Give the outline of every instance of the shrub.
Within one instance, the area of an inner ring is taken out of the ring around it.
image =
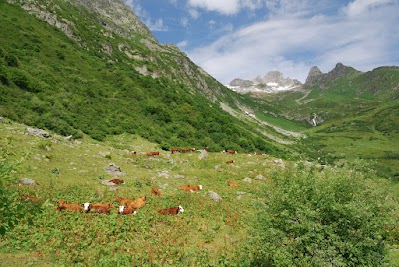
[[[340,174],[329,176],[320,176],[313,169],[308,172],[300,170],[296,173],[290,169],[283,177],[276,177],[275,181],[277,188],[272,194],[270,202],[262,210],[259,216],[261,261],[268,265],[277,266],[381,266],[386,252],[383,237],[387,214],[384,195],[368,184],[367,180],[356,174],[350,177]]]

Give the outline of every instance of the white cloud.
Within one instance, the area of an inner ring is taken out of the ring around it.
[[[188,0],[188,5],[191,7],[204,9],[208,11],[214,11],[219,13],[223,15],[230,15],[237,14],[240,10],[244,8],[255,9],[259,8],[263,6],[265,0]]]
[[[371,70],[373,68],[399,59],[396,50],[399,45],[399,34],[396,28],[399,23],[399,5],[398,0],[394,6],[391,1],[367,1],[367,5],[356,5],[358,0],[341,9],[347,11],[324,15],[322,14],[309,16],[310,7],[305,5],[300,10],[304,10],[303,16],[273,16],[269,19],[232,32],[227,33],[211,44],[205,47],[195,49],[187,53],[193,61],[221,82],[227,83],[235,78],[252,79],[271,70],[280,70],[287,76],[298,79],[304,82],[311,66],[316,65],[324,72],[328,72],[339,62],[363,71]],[[360,10],[368,10],[360,16],[353,17],[353,13],[358,15]],[[267,2],[284,3],[292,2],[287,0]],[[315,1],[301,1],[310,5]],[[288,9],[294,9],[292,5],[287,4]],[[314,9],[311,13],[317,13]]]
[[[188,41],[186,40],[184,40],[178,43],[177,44],[178,47],[182,49],[188,45]]]
[[[196,9],[190,8],[189,11],[190,16],[194,19],[197,19],[200,15],[200,14]]]
[[[363,14],[373,8],[378,8],[379,6],[383,6],[389,4],[398,4],[398,0],[356,0],[352,2],[344,9],[345,13],[350,16],[355,16]]]

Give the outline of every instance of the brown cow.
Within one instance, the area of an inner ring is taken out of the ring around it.
[[[99,203],[93,204],[89,203],[85,203],[83,204],[84,208],[84,211],[87,212],[92,211],[98,213],[110,213],[110,208],[113,208],[113,204],[111,203]]]
[[[123,206],[119,206],[118,213],[119,214],[124,215],[133,214],[133,215],[137,214],[137,212],[135,208],[131,208]]]
[[[158,196],[161,196],[162,194],[162,193],[159,189],[154,187],[150,192],[150,194]]]
[[[231,164],[235,162],[234,160],[230,160],[226,161],[226,164]]]
[[[169,214],[176,215],[176,214],[184,212],[184,210],[182,206],[180,205],[177,207],[175,207],[163,209],[158,211],[161,214],[165,215]]]
[[[181,148],[180,151],[181,153],[185,153],[189,151],[191,149],[187,148]]]
[[[180,186],[180,190],[181,189],[188,192],[193,192],[197,191],[202,190],[202,185],[194,186],[190,184],[186,184],[188,185],[184,185]]]
[[[140,197],[132,202],[130,202],[127,206],[127,207],[132,208],[138,209],[143,207],[145,206],[146,196],[141,196],[143,197]]]
[[[63,210],[65,210],[77,212],[83,212],[84,210],[82,206],[83,205],[75,204],[68,204],[65,200],[61,199],[57,202],[57,204],[58,206],[56,210],[57,212]]]
[[[225,153],[230,154],[237,154],[237,151],[235,150],[224,150]]]
[[[111,182],[115,184],[125,184],[124,180],[116,178],[114,178],[108,181]]]
[[[228,186],[235,187],[239,186],[238,185],[238,183],[234,182],[228,181]]]
[[[177,148],[171,148],[170,150],[172,155],[173,154],[179,152],[179,149]]]
[[[157,151],[152,151],[154,152],[147,152],[147,156],[158,156],[161,154]]]

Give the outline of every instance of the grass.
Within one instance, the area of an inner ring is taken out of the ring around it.
[[[9,185],[21,195],[34,195],[43,200],[43,212],[36,217],[32,226],[22,221],[0,241],[2,245],[0,260],[4,266],[15,265],[16,258],[21,266],[37,265],[44,266],[114,266],[118,265],[157,266],[248,266],[256,257],[253,235],[257,221],[258,207],[270,199],[270,194],[275,188],[273,177],[284,175],[284,169],[276,164],[273,157],[266,155],[258,156],[245,154],[229,155],[221,153],[210,153],[207,159],[200,161],[197,153],[173,154],[162,150],[160,157],[147,157],[145,151],[160,150],[157,144],[151,143],[133,135],[125,134],[109,138],[101,143],[85,136],[82,140],[72,142],[66,141],[61,137],[44,138],[26,135],[24,124],[0,124],[0,142],[9,160],[22,162],[12,176],[15,181],[21,178],[32,178],[40,184],[36,187]],[[55,212],[55,202],[61,198],[71,203],[96,202],[112,202],[115,196],[135,198],[147,194],[146,206],[134,216],[118,216],[116,206],[110,215]],[[119,186],[116,192],[101,184],[100,178],[109,179],[115,177],[104,170],[111,162],[121,167],[126,184]],[[176,216],[160,216],[156,210],[181,204],[186,211]],[[189,183],[203,185],[204,190],[197,193],[187,193],[178,189],[179,185]],[[208,191],[216,192],[224,199],[218,204],[209,198]],[[154,186],[161,188],[164,196],[156,197],[148,194]],[[227,187],[227,181],[237,182],[239,187]],[[391,250],[392,261],[396,261],[395,250]],[[229,166],[226,161],[234,158],[235,163]],[[126,152],[133,150],[139,153],[133,156]],[[252,183],[244,182],[244,178],[252,178]],[[265,180],[256,180],[260,174]]]
[[[34,258],[49,264],[55,263],[62,259],[67,262],[93,266],[99,260],[106,259],[105,266],[126,257],[130,263],[134,254],[137,262],[189,266],[200,266],[202,260],[216,264],[222,258],[238,261],[237,257],[246,258],[250,255],[239,255],[241,248],[246,246],[249,235],[248,221],[254,220],[254,203],[259,202],[253,195],[262,195],[256,185],[269,183],[254,180],[252,184],[243,182],[243,175],[253,178],[260,174],[266,176],[274,168],[270,157],[264,156],[259,157],[244,155],[235,155],[235,166],[224,163],[233,156],[213,152],[205,161],[198,160],[198,154],[192,153],[171,155],[168,151],[161,151],[161,157],[148,157],[143,153],[149,150],[159,150],[156,145],[130,135],[123,135],[111,138],[102,143],[86,138],[78,142],[67,142],[62,139],[53,138],[47,139],[24,135],[25,126],[15,124],[1,125],[0,132],[2,145],[9,142],[8,150],[14,152],[8,157],[14,161],[24,159],[13,176],[16,180],[20,178],[31,178],[39,183],[39,187],[14,187],[22,195],[35,195],[44,201],[44,211],[37,219],[37,225],[31,227],[21,224],[14,229],[18,236],[16,240],[10,237],[3,240],[3,262],[10,265],[13,259],[6,253],[25,255],[28,259],[40,252],[42,256]],[[118,217],[115,208],[111,215],[62,213],[55,213],[55,202],[62,197],[71,203],[96,202],[112,202],[116,195],[124,197],[136,198],[142,195],[148,195],[147,205],[135,216]],[[125,174],[121,178],[127,182],[116,193],[100,183],[99,177],[109,179],[114,177],[103,169],[111,163],[117,164]],[[185,213],[178,216],[159,216],[156,210],[180,204],[184,207]],[[199,193],[189,194],[178,189],[179,185],[188,183],[202,184],[205,189]],[[208,189],[216,192],[224,198],[221,204],[217,203],[208,198]],[[149,192],[153,186],[160,187],[164,195],[160,197],[149,196]],[[240,188],[231,188],[227,186],[227,180],[239,182]],[[137,150],[139,155],[133,156],[128,155],[126,150]],[[237,191],[247,192],[237,201]],[[113,260],[112,255],[117,252],[119,256]],[[35,251],[27,254],[23,251]],[[269,170],[263,170],[267,165]]]

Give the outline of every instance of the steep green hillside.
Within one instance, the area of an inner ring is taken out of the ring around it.
[[[61,134],[79,137],[84,133],[98,140],[102,140],[109,135],[125,133],[135,134],[157,143],[166,149],[172,146],[186,146],[209,147],[213,150],[220,150],[228,148],[249,151],[258,150],[272,152],[279,150],[259,134],[255,128],[239,121],[220,108],[221,100],[235,109],[235,94],[224,87],[196,66],[182,53],[172,46],[162,46],[152,39],[137,33],[131,33],[131,38],[125,38],[107,29],[97,15],[64,1],[20,1],[32,11],[38,10],[35,15],[29,14],[17,4],[0,3],[0,115],[30,125],[53,130]],[[35,16],[50,18],[58,28],[43,21]]]

